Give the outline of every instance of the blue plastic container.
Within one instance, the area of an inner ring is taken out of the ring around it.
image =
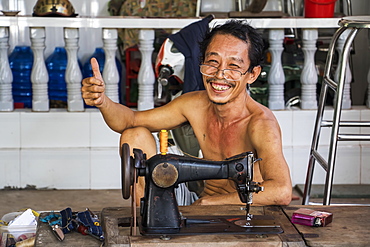
[[[48,91],[50,103],[50,108],[63,108],[67,107],[67,86],[65,78],[65,75],[68,62],[68,58],[66,50],[64,47],[56,47],[53,52],[45,61],[48,72],[49,78],[48,87]],[[81,70],[81,63],[82,62],[78,61]]]
[[[66,105],[67,99],[67,88],[65,78],[65,73],[67,65],[67,55],[66,51],[64,47],[56,47],[54,51],[45,61],[48,72],[49,77],[48,88],[49,99],[52,105],[56,103],[56,102],[53,103],[53,101],[59,102]]]
[[[12,52],[9,56],[9,62],[13,77],[12,90],[13,97],[15,108],[32,108],[32,88],[31,75],[33,63],[33,53],[30,46],[16,46]]]

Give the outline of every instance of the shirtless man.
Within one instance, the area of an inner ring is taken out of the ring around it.
[[[214,28],[205,38],[201,46],[201,62],[200,68],[206,90],[186,93],[163,106],[145,111],[134,111],[123,105],[113,102],[106,96],[104,83],[95,59],[91,60],[94,76],[83,80],[82,94],[86,104],[98,107],[102,114],[108,126],[113,130],[121,134],[120,142],[129,144],[131,148],[139,148],[150,157],[156,154],[156,144],[151,132],[157,132],[163,129],[169,130],[177,127],[189,121],[199,142],[204,159],[221,160],[251,150],[261,161],[254,163],[254,181],[260,182],[265,191],[253,195],[253,205],[287,205],[291,202],[292,188],[289,169],[282,152],[281,133],[278,123],[271,111],[251,98],[246,90],[247,86],[255,81],[261,72],[260,62],[263,56],[263,42],[257,31],[242,21],[233,20]],[[225,179],[223,180],[205,180],[205,188],[200,199],[194,202],[195,205],[242,204],[232,181]],[[137,199],[143,195],[143,180],[139,180]]]

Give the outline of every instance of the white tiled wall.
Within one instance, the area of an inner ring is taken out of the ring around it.
[[[28,110],[18,110],[8,113],[0,113],[0,188],[7,186],[24,187],[28,185],[34,185],[39,188],[44,187],[62,189],[116,189],[121,187],[120,162],[118,145],[119,141],[119,135],[108,128],[99,112],[95,109],[89,109],[84,112],[70,112],[52,109],[49,113],[32,112]],[[283,137],[283,151],[290,168],[293,184],[304,184],[316,111],[302,110],[273,111],[280,124]],[[339,144],[334,183],[341,184],[370,184],[370,142],[343,142]],[[343,119],[350,120],[370,120],[370,109],[363,107],[355,107],[351,110],[343,110]],[[314,183],[322,185],[325,181],[325,174],[322,168],[317,164],[314,176]],[[324,150],[322,154],[326,156],[329,140],[329,129],[324,129],[321,141],[320,150]],[[368,129],[359,129],[349,130],[353,133],[370,133]],[[327,110],[326,114],[331,115],[333,110]]]
[[[27,185],[36,185],[38,188],[41,187],[64,189],[72,189],[76,188],[83,189],[90,189],[90,175],[91,171],[90,162],[90,152],[89,148],[79,148],[36,148],[32,149],[28,148],[21,150],[21,174],[20,178],[21,182],[21,187],[25,187]]]
[[[119,143],[119,137],[118,133],[115,132],[110,129],[105,123],[103,118],[101,114],[97,114],[97,112],[90,114],[90,129],[89,127],[90,132],[89,134],[91,139],[90,140],[91,147],[97,148],[102,147],[118,147]]]
[[[91,189],[114,189],[121,188],[121,170],[120,166],[121,164],[119,155],[118,144],[116,148],[93,148],[90,153],[91,161],[91,172],[90,176],[91,180]]]
[[[305,146],[310,145],[312,137],[313,127],[313,125],[315,120],[316,112],[314,111],[302,110],[300,111],[293,111],[292,120],[292,125],[289,129],[292,133],[292,140],[291,145],[295,146]],[[284,131],[282,135],[285,135]]]
[[[11,186],[20,187],[21,182],[20,181],[21,172],[20,165],[20,150],[18,149],[11,149],[1,148],[0,151],[0,188],[3,188],[5,186]]]
[[[361,183],[365,184],[369,184],[370,182],[369,180],[370,176],[370,145],[362,145],[361,148],[361,164],[360,179]]]
[[[370,123],[370,111],[361,111],[361,120],[364,121],[369,121]],[[362,127],[364,128],[360,128],[360,133],[365,134],[370,134],[370,128],[368,128]],[[369,142],[359,142],[362,144],[369,144]]]
[[[41,147],[56,148],[83,147],[89,147],[90,143],[90,115],[83,112],[59,112],[54,112],[45,113],[31,112],[22,112],[20,117],[21,119],[21,148],[43,148]]]
[[[282,131],[283,137],[284,155],[290,167],[293,185],[298,184],[304,184],[307,168],[309,154],[316,114],[316,111],[308,110],[295,110],[291,111],[273,111],[280,124]],[[337,157],[334,178],[334,183],[341,184],[370,184],[370,142],[347,141],[343,141],[338,144]],[[362,106],[355,106],[350,110],[342,110],[342,120],[353,121],[370,121],[370,110]],[[323,128],[320,138],[320,145],[319,151],[323,157],[327,157],[330,133],[330,128]],[[313,183],[318,184],[325,184],[325,173],[321,166],[316,163],[314,175]],[[341,133],[370,133],[370,128],[341,128]],[[325,110],[324,119],[329,119],[333,114],[333,110],[329,108]]]
[[[120,188],[120,162],[118,149],[119,135],[108,128],[100,114],[96,109],[90,109],[85,112],[67,112],[63,110],[53,109],[49,112],[45,113],[28,110],[19,110],[9,113],[0,113],[0,189],[5,186],[24,187],[28,185],[34,185],[39,188],[44,187],[62,189],[91,189]]]
[[[14,113],[15,112],[7,113],[9,112],[4,112],[0,114],[0,148],[15,148],[20,147],[20,114]]]

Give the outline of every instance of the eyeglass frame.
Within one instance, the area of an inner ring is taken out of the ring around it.
[[[237,81],[241,79],[243,75],[244,75],[250,71],[248,70],[244,72],[244,73],[238,70],[232,69],[222,69],[222,70],[212,65],[205,64],[201,64],[199,65],[200,67],[200,73],[205,76],[211,77],[216,75],[219,71],[222,71],[222,74],[223,78],[229,81]],[[240,78],[238,79],[229,79],[225,77],[225,72],[224,72],[225,70],[229,71],[233,71],[241,73],[240,74]],[[217,71],[212,75],[202,73],[201,70],[202,66],[212,67],[213,68],[217,69]]]

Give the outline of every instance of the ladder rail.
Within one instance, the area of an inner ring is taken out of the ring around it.
[[[334,174],[334,170],[337,153],[337,149],[338,141],[357,141],[370,140],[370,135],[362,134],[345,134],[339,133],[339,127],[370,127],[370,121],[340,121],[344,90],[346,68],[351,46],[359,28],[341,25],[335,33],[329,46],[324,73],[315,124],[311,146],[303,198],[302,204],[305,205],[309,204],[310,195],[312,184],[315,162],[319,163],[326,173],[325,185],[324,192],[323,205],[330,205],[330,204]],[[345,41],[343,49],[339,57],[339,63],[338,65],[339,75],[337,79],[331,79],[331,71],[335,49],[335,46],[341,34],[349,28],[350,31]],[[328,157],[327,160],[318,152],[318,148],[321,130],[322,127],[332,127],[331,132]],[[333,121],[323,120],[323,116],[328,89],[329,88],[335,92]]]
[[[342,127],[370,127],[370,121],[340,121],[339,126]],[[333,123],[333,121],[327,120],[322,120],[321,123],[321,127],[332,127]]]
[[[327,84],[323,84],[321,88],[321,92],[320,95],[318,108],[315,123],[315,127],[313,132],[313,136],[311,146],[308,166],[307,171],[305,184],[304,189],[302,205],[306,205],[309,203],[309,199],[311,191],[311,185],[312,185],[314,169],[315,165],[315,159],[313,155],[313,150],[315,150],[318,148],[320,133],[321,131],[320,124],[322,120],[323,113],[325,106],[324,102],[326,101],[328,85]]]
[[[325,65],[323,78],[331,78],[331,69],[332,67],[335,50],[335,45],[340,36],[347,28],[343,26],[340,26],[334,34],[332,39],[329,45],[328,52],[326,58],[326,63]]]
[[[324,77],[323,81],[335,92],[337,91],[338,84],[332,79],[329,77]]]
[[[322,155],[321,157],[321,154],[315,150],[313,150],[312,154],[316,161],[321,165],[323,169],[327,172],[328,168],[328,163],[323,157]]]
[[[311,191],[311,187],[313,179],[313,175],[315,166],[315,158],[313,152],[318,149],[319,140],[321,129],[320,125],[322,120],[328,89],[328,84],[324,82],[326,81],[325,78],[330,78],[330,69],[332,65],[333,61],[333,57],[335,50],[335,44],[341,34],[345,31],[346,27],[339,27],[335,33],[329,45],[324,72],[323,78],[324,78],[321,88],[318,107],[316,116],[314,129],[310,152],[306,178],[304,189],[302,205],[308,205]]]
[[[338,141],[370,141],[370,134],[338,134]]]
[[[338,86],[336,94],[336,100],[334,104],[334,108],[333,125],[331,132],[330,145],[329,149],[328,162],[328,169],[326,173],[326,177],[324,194],[324,198],[323,205],[330,205],[333,181],[334,177],[334,173],[335,163],[337,155],[337,148],[339,128],[339,124],[341,116],[341,111],[342,107],[344,90],[345,82],[346,62],[348,58],[352,42],[357,33],[358,29],[356,28],[351,28],[348,36],[344,44],[343,50],[340,56],[339,62],[340,62],[339,70]]]

